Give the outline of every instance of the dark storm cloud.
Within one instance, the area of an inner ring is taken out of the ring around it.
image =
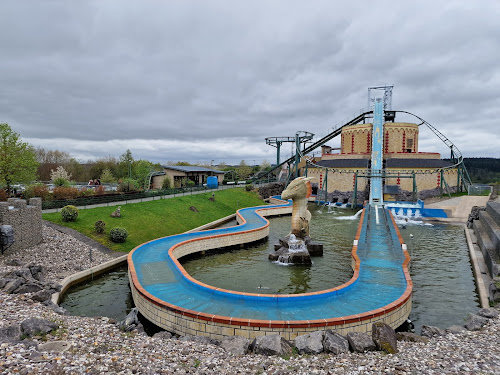
[[[266,136],[293,136],[298,129],[322,134],[337,122],[366,105],[366,87],[383,84],[395,84],[393,107],[413,112],[427,120],[445,134],[467,155],[500,156],[498,146],[500,139],[493,127],[500,114],[500,75],[497,67],[500,6],[496,1],[470,2],[383,2],[342,5],[330,1],[306,2],[282,1],[243,2],[215,1],[99,1],[77,2],[58,1],[36,2],[3,1],[0,5],[0,78],[0,121],[7,122],[33,145],[64,150],[81,159],[120,154],[130,147],[135,157],[158,161],[175,160],[275,160],[275,150],[263,143]],[[422,131],[421,150],[445,152],[440,141]]]

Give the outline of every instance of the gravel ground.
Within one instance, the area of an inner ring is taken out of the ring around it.
[[[138,332],[123,333],[106,318],[92,318],[58,315],[47,307],[30,299],[30,294],[23,295],[9,294],[0,291],[0,329],[20,323],[29,317],[38,317],[57,322],[60,328],[45,337],[35,337],[30,341],[0,343],[0,370],[2,374],[116,374],[338,374],[500,374],[500,317],[491,320],[481,331],[473,332],[468,331],[432,338],[427,344],[399,342],[399,353],[394,355],[372,352],[363,354],[351,353],[336,355],[327,354],[294,356],[288,359],[256,355],[232,356],[217,346],[195,342],[148,337]],[[33,262],[47,266],[50,280],[58,281],[69,272],[79,271],[89,263],[89,247],[67,235],[45,227],[43,244],[11,255],[0,257],[0,272],[17,268],[5,265],[15,259],[24,264]],[[67,341],[69,350],[43,351],[43,344],[57,341]],[[110,259],[109,255],[99,254],[96,250],[93,255],[94,264]]]

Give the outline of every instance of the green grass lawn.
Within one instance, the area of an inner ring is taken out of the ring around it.
[[[121,218],[114,218],[109,215],[116,210],[117,206],[103,207],[79,210],[79,216],[75,222],[63,222],[60,213],[43,213],[43,219],[74,229],[116,251],[127,252],[145,242],[158,238],[183,232],[235,213],[238,208],[251,207],[265,204],[255,192],[248,192],[243,188],[233,188],[215,192],[215,202],[210,201],[211,193],[184,196],[167,199],[121,205]],[[114,243],[109,240],[109,230],[115,227],[122,227],[128,230],[129,235],[125,243]],[[99,220],[103,220],[106,224],[105,234],[100,235],[94,232],[94,223]],[[200,212],[194,212],[188,209],[193,205]]]

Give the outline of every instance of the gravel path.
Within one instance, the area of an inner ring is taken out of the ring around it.
[[[38,317],[57,322],[60,328],[45,337],[35,336],[32,341],[6,342],[0,344],[0,373],[8,374],[192,374],[500,374],[500,317],[491,319],[482,330],[475,332],[466,331],[433,338],[427,344],[398,342],[399,353],[394,355],[372,352],[363,354],[351,353],[336,355],[327,354],[294,356],[288,359],[256,355],[232,356],[217,346],[195,342],[149,337],[137,332],[123,333],[107,318],[91,318],[59,315],[41,303],[31,300],[30,295],[6,294],[0,290],[0,329],[19,324],[27,318]],[[68,235],[45,226],[43,234],[44,240],[41,245],[19,252],[0,257],[0,272],[20,268],[7,265],[15,260],[23,264],[32,262],[46,266],[50,280],[59,281],[69,272],[76,272],[88,266],[90,247]],[[67,341],[70,348],[65,351],[43,351],[43,344],[55,341]],[[93,265],[108,260],[112,256],[93,251]]]

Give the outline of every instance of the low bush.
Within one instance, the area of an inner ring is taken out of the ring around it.
[[[79,193],[77,188],[73,187],[55,187],[53,191],[53,198],[57,200],[68,199],[74,199],[78,197]]]
[[[85,187],[83,187],[79,192],[79,196],[81,197],[85,197],[94,196],[94,194],[95,194],[93,189],[89,189]]]
[[[7,201],[8,197],[8,196],[5,190],[4,189],[0,189],[0,201]]]
[[[66,222],[74,221],[77,219],[78,215],[78,208],[72,205],[67,205],[62,208],[61,211],[62,220]]]
[[[105,232],[105,225],[106,225],[104,221],[100,220],[97,220],[94,225],[94,229],[96,233],[101,234]]]
[[[136,180],[128,178],[127,178],[120,182],[118,186],[117,191],[122,192],[133,192],[138,191],[139,187],[139,186]]]
[[[103,185],[99,185],[94,189],[95,195],[101,195],[105,194],[105,187]]]
[[[23,194],[25,199],[29,199],[34,197],[38,197],[45,201],[50,200],[52,196],[48,188],[45,184],[39,183],[38,184],[34,184],[27,187]]]
[[[170,189],[172,187],[171,178],[170,180],[169,176],[165,176],[165,178],[162,183],[162,188],[165,189]]]
[[[110,230],[109,235],[111,241],[117,243],[121,243],[125,242],[128,236],[128,231],[124,228],[119,227],[115,227]]]
[[[252,188],[254,188],[252,184],[246,184],[245,187],[246,191],[250,191],[254,189]]]

